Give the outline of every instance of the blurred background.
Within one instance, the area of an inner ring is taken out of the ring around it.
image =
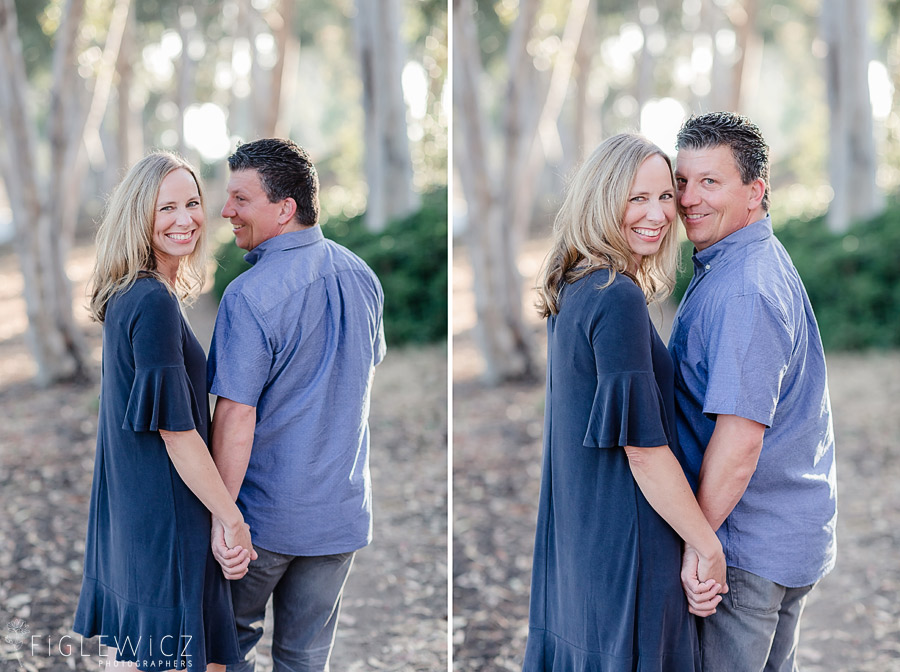
[[[643,133],[673,156],[676,131],[688,115],[727,108],[746,115],[759,125],[771,149],[772,215],[776,233],[791,254],[811,297],[826,348],[837,441],[840,516],[838,567],[811,597],[800,642],[803,670],[900,670],[900,497],[894,484],[900,469],[895,443],[900,431],[900,263],[895,252],[900,241],[900,2],[891,0],[453,0],[453,237],[454,663],[459,670],[520,670],[526,635],[532,547],[539,486],[545,362],[544,326],[534,309],[536,273],[550,245],[549,234],[569,174],[602,139],[625,130]],[[676,305],[687,283],[691,246],[685,242],[678,288],[670,301],[649,310],[665,340]]]
[[[227,283],[245,266],[227,223],[219,217],[228,176],[226,159],[238,142],[273,136],[290,137],[309,151],[320,176],[323,232],[354,250],[378,272],[386,294],[385,323],[389,354],[376,376],[371,422],[376,541],[359,555],[348,585],[334,660],[336,669],[438,669],[447,665],[447,196],[449,91],[448,6],[442,0],[0,0],[0,397],[4,421],[0,434],[0,626],[13,634],[0,642],[0,669],[84,669],[97,663],[97,645],[85,642],[83,655],[62,656],[54,647],[69,630],[78,593],[95,441],[101,332],[87,317],[85,288],[93,263],[93,234],[107,198],[128,167],[152,148],[175,150],[199,167],[205,183],[207,218],[216,252],[207,289],[187,314],[202,344],[208,345],[218,298]],[[24,630],[46,644],[33,653],[22,646]]]

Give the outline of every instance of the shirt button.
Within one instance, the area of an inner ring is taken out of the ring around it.
[[[710,270],[711,267],[710,264],[706,264],[705,266],[705,270]]]

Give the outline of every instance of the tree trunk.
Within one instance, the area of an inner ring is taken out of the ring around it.
[[[281,121],[282,101],[286,100],[285,89],[290,90],[290,85],[285,87],[286,77],[296,77],[290,65],[295,62],[298,48],[293,32],[293,24],[295,9],[295,0],[281,0],[277,7],[266,13],[265,18],[274,37],[277,59],[270,76],[271,82],[269,100],[263,111],[260,123],[263,137],[286,137],[289,132],[285,122]]]
[[[467,244],[473,269],[475,298],[477,316],[476,337],[485,360],[484,381],[489,384],[498,384],[506,380],[535,378],[535,369],[530,336],[522,315],[522,279],[516,266],[518,249],[514,244],[513,223],[503,216],[504,208],[488,164],[488,133],[486,116],[481,107],[478,92],[482,68],[476,28],[472,17],[473,7],[471,0],[453,0],[454,18],[454,92],[455,126],[454,159],[466,199],[468,212]],[[507,125],[507,143],[521,142]],[[507,119],[519,119],[510,114]],[[528,14],[520,14],[519,21]]]
[[[95,168],[102,168],[105,159],[99,131],[108,106],[116,66],[130,6],[130,0],[115,0],[108,30],[86,117],[80,114],[81,110],[65,101],[53,106],[53,114],[66,116],[76,123],[70,123],[67,135],[54,138],[51,183],[55,188],[48,190],[49,208],[52,218],[62,233],[56,236],[58,262],[63,265],[74,240],[79,210],[71,204],[80,202],[80,188],[83,182],[88,159]],[[84,7],[83,0],[77,0],[78,10],[68,19],[76,32],[81,23]],[[71,88],[60,80],[55,80],[53,88],[55,98],[70,95]],[[61,68],[62,76],[77,81],[73,58],[70,65]],[[55,128],[63,128],[66,121],[54,121]]]
[[[654,95],[654,71],[655,67],[654,56],[650,48],[650,44],[653,32],[658,29],[654,24],[648,24],[645,20],[645,11],[655,7],[650,0],[639,0],[638,5],[638,21],[643,37],[643,41],[637,66],[638,71],[634,89],[635,90],[636,110],[633,126],[638,129],[640,125],[641,113],[644,107]]]
[[[531,222],[540,177],[545,167],[550,148],[555,148],[559,145],[557,125],[572,77],[576,54],[590,5],[590,0],[572,0],[558,53],[551,74],[549,87],[538,120],[536,132],[529,138],[524,138],[529,147],[525,161],[505,168],[511,177],[509,191],[505,190],[507,215],[513,226],[518,239],[526,234]],[[514,249],[519,250],[519,240],[514,238]]]
[[[140,117],[140,108],[136,108],[132,99],[134,76],[132,61],[136,31],[135,12],[129,12],[117,63],[118,82],[117,87],[117,142],[119,153],[119,165],[114,172],[118,181],[123,169],[131,166],[141,158],[143,152],[142,121]]]
[[[594,145],[598,143],[601,136],[601,126],[599,120],[600,115],[597,111],[592,109],[590,93],[590,82],[591,68],[597,39],[596,30],[597,17],[595,11],[589,11],[586,17],[581,40],[575,55],[576,81],[575,120],[574,119],[576,152],[568,166],[569,170],[580,163]]]
[[[176,151],[182,156],[187,157],[187,147],[185,135],[185,119],[188,108],[194,100],[196,64],[189,54],[189,46],[196,27],[197,17],[194,9],[189,2],[183,2],[178,8],[178,31],[182,46],[181,56],[178,60],[176,98],[176,104],[178,111],[176,120],[177,128],[177,138]]]
[[[400,36],[401,14],[397,0],[358,0],[355,24],[358,56],[361,64],[365,121],[365,170],[368,192],[365,220],[367,229],[377,232],[384,229],[389,220],[409,214],[418,208],[419,200],[413,188],[405,105],[401,81],[405,60],[403,43]]]
[[[4,178],[11,203],[16,234],[15,241],[24,280],[24,293],[29,324],[28,341],[38,366],[37,382],[42,385],[85,376],[86,356],[80,332],[74,324],[70,283],[61,256],[59,222],[53,219],[53,208],[42,202],[41,195],[48,193],[48,189],[40,184],[34,160],[37,154],[37,133],[27,116],[27,84],[14,0],[0,0],[0,60],[7,65],[0,72],[0,117],[3,121],[9,155],[15,157],[15,165],[4,162]],[[57,33],[57,50],[71,49],[79,24],[72,18],[81,15],[76,3],[69,3]],[[62,127],[58,120],[51,120],[51,135]],[[55,59],[55,72],[59,61]]]
[[[870,217],[881,211],[884,202],[876,184],[877,159],[874,142],[872,114],[868,84],[868,68],[870,45],[868,33],[868,0],[823,0],[821,16],[823,36],[828,46],[826,62],[826,75],[830,116],[829,174],[834,195],[826,217],[830,231],[839,233],[847,230],[853,221]]]
[[[738,55],[732,69],[731,99],[728,110],[743,111],[745,101],[752,99],[758,86],[760,63],[762,51],[762,39],[757,28],[759,5],[758,0],[744,0],[742,6],[738,6],[735,12],[729,12],[729,18],[736,27],[736,47],[738,51]]]

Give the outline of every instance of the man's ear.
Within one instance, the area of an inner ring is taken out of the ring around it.
[[[283,200],[280,213],[279,214],[278,221],[279,225],[285,225],[292,221],[297,211],[297,206],[296,202],[293,198],[289,197]]]
[[[749,207],[752,210],[760,206],[765,195],[766,187],[765,181],[761,178],[758,178],[750,184],[751,189]]]

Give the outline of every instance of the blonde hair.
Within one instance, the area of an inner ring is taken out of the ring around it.
[[[665,160],[672,175],[672,165],[668,156],[658,147],[644,138],[634,134],[618,134],[601,143],[577,171],[570,183],[563,203],[554,221],[553,246],[545,259],[539,276],[537,308],[543,318],[558,313],[560,292],[565,284],[574,282],[599,268],[610,268],[609,280],[603,287],[612,283],[617,272],[630,275],[643,291],[648,304],[668,297],[674,286],[679,254],[675,221],[669,228],[657,253],[642,258],[635,277],[629,271],[634,262],[634,256],[620,228],[637,171],[648,157],[659,155]]]
[[[191,254],[180,261],[174,287],[157,270],[152,241],[158,194],[163,180],[175,170],[184,169],[190,173],[197,186],[202,209],[205,205],[202,185],[195,169],[183,158],[168,152],[153,152],[136,163],[129,171],[110,197],[96,236],[97,257],[92,277],[89,311],[93,320],[103,323],[108,302],[116,293],[128,289],[141,273],[148,273],[158,279],[182,301],[189,304],[195,299],[205,280],[207,256],[207,226],[200,227],[196,246]]]

